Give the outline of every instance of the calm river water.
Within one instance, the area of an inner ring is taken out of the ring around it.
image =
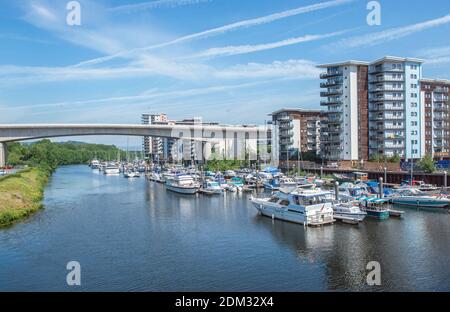
[[[339,223],[321,228],[308,228],[259,216],[248,200],[248,195],[230,194],[214,197],[202,196],[185,196],[167,192],[163,185],[141,179],[129,180],[122,177],[108,177],[90,170],[87,166],[67,166],[57,170],[46,189],[44,203],[46,208],[25,221],[0,231],[0,290],[49,291],[243,291],[324,291],[362,290],[381,291],[450,290],[450,213],[406,209],[405,218],[380,221],[368,219],[358,227]],[[382,286],[371,287],[366,285],[366,264],[371,261],[378,261],[381,265]],[[74,260],[81,264],[81,287],[70,287],[66,285],[67,263]]]

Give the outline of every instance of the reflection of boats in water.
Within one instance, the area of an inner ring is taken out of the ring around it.
[[[300,188],[293,191],[282,190],[276,193],[271,198],[250,198],[254,206],[262,215],[286,221],[308,225],[322,225],[332,223],[334,222],[332,204],[329,199],[330,192],[314,189],[310,190],[300,189]]]

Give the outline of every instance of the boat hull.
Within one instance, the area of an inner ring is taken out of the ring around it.
[[[441,201],[437,199],[416,199],[410,198],[412,199],[404,198],[394,198],[390,201],[395,205],[410,206],[424,207],[431,208],[445,208],[450,207],[450,202],[446,201]]]
[[[336,212],[335,210],[334,215],[337,218],[353,219],[359,221],[357,222],[362,222],[365,218],[367,215],[367,213],[362,213],[364,212],[358,213],[354,213]]]
[[[366,210],[367,216],[374,218],[376,218],[380,220],[384,220],[389,218],[390,214],[389,215],[389,210],[381,211],[376,211]]]
[[[193,195],[197,193],[198,189],[198,187],[180,187],[169,185],[166,184],[167,191],[168,190],[177,193],[184,194]]]
[[[268,205],[264,205],[263,203],[256,201],[252,201],[253,206],[258,210],[261,215],[275,219],[299,224],[308,225],[321,225],[332,224],[335,220],[332,218],[328,220],[322,218],[318,221],[307,222],[307,217],[304,213],[281,209]]]

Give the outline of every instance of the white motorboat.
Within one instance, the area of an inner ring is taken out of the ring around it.
[[[124,173],[124,177],[129,178],[136,178],[140,176],[139,172],[133,171],[125,171]]]
[[[294,179],[286,177],[284,177],[279,179],[279,187],[282,188],[292,188],[297,187],[297,183]]]
[[[362,222],[367,215],[367,213],[361,210],[358,204],[359,203],[354,203],[350,202],[348,203],[334,203],[333,205],[334,217],[336,219],[340,219],[343,221],[350,220],[354,220],[358,222]]]
[[[90,164],[91,169],[99,169],[100,165],[100,162],[98,161],[99,160],[93,159]]]
[[[109,164],[105,166],[104,173],[107,175],[118,175],[120,174],[120,170],[119,167],[113,164]]]
[[[308,225],[322,225],[332,223],[335,221],[333,217],[333,210],[331,201],[329,200],[330,192],[314,189],[307,189],[307,190],[299,188],[290,192],[283,190],[276,192],[271,198],[251,198],[251,201],[254,206],[262,215],[286,221]]]
[[[191,176],[187,175],[178,175],[180,176],[175,176],[166,180],[165,184],[167,189],[174,192],[184,194],[195,194],[199,190],[200,186]]]
[[[412,206],[430,208],[450,208],[450,199],[445,196],[437,196],[430,195],[426,193],[415,188],[406,188],[404,189],[399,189],[393,194],[388,197],[393,204],[397,205]]]
[[[215,181],[205,181],[201,189],[203,193],[208,194],[223,194],[223,190],[219,183]]]

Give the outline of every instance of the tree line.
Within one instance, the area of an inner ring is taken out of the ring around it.
[[[13,166],[26,165],[36,167],[43,167],[52,171],[61,165],[86,164],[95,158],[102,160],[117,160],[120,156],[121,160],[126,158],[126,152],[113,145],[93,144],[78,142],[74,142],[54,143],[46,139],[37,142],[25,144],[16,142],[8,143],[8,155],[7,164]],[[127,154],[130,157],[135,157],[135,152]]]

